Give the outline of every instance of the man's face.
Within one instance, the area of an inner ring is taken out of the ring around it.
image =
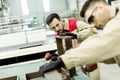
[[[109,12],[107,8],[108,7],[103,6],[95,5],[90,7],[86,10],[85,14],[85,18],[88,23],[93,24],[97,27],[97,28],[102,29],[109,20],[110,19],[109,16]]]
[[[54,18],[50,24],[49,25],[51,29],[60,34],[63,32],[64,24],[63,26],[63,21],[59,20],[55,18]]]

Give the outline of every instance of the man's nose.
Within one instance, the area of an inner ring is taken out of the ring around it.
[[[92,26],[95,27],[96,27],[96,24],[95,23],[91,23]]]
[[[55,27],[55,30],[58,31],[60,29],[57,27]]]

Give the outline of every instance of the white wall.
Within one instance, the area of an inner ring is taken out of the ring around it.
[[[66,0],[50,0],[50,7],[52,12],[57,11],[63,11],[67,9],[66,2]]]
[[[13,47],[13,46],[26,45],[31,44],[36,42],[45,41],[47,39],[46,30],[44,29],[39,29],[37,30],[33,30],[29,31],[25,32],[27,31],[21,32],[8,34],[2,35],[0,35],[0,46],[1,44],[0,48]]]
[[[43,1],[44,0],[27,0],[28,4],[28,7],[30,14],[43,13],[44,12]]]
[[[6,0],[7,3],[10,8],[10,15],[14,16],[13,15],[15,16],[16,15],[21,15],[22,14],[21,3],[20,5],[20,0]]]
[[[115,7],[120,7],[120,0],[115,0],[117,1],[113,1],[112,0],[111,5]]]
[[[76,9],[76,0],[69,0],[69,9],[73,10]]]
[[[76,0],[69,0],[69,4],[70,10],[75,10],[76,8]],[[79,1],[78,5],[79,3],[79,7],[80,11],[79,9],[80,12],[81,8],[85,2],[87,0],[77,0]]]
[[[43,0],[27,0],[28,4],[28,7],[30,15],[34,14],[44,14]],[[7,3],[10,8],[12,17],[14,14],[14,16],[17,15],[22,15],[21,3],[20,0],[6,0]],[[51,11],[55,11],[66,10],[67,9],[66,4],[66,0],[50,0],[50,5]],[[42,16],[44,15],[40,15]]]

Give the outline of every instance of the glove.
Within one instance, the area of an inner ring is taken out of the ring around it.
[[[88,64],[84,66],[83,65],[83,70],[87,71],[85,72],[90,72],[94,71],[97,67],[97,64]]]
[[[59,57],[57,54],[52,54],[52,58],[51,59],[52,61],[56,61]]]
[[[52,55],[48,52],[47,52],[44,57],[45,57],[46,61],[47,60],[51,59]]]
[[[77,39],[77,35],[73,33],[67,32],[60,35],[61,36],[72,36],[72,39]]]
[[[61,67],[65,67],[65,66],[61,58],[60,58],[55,61],[51,61],[46,63],[42,65],[41,65],[39,70],[40,74],[44,77],[44,73],[57,69],[60,69]]]
[[[50,54],[48,51],[45,55],[45,59],[48,60],[52,59],[50,60],[54,61],[58,59],[56,58],[60,57],[56,54]]]

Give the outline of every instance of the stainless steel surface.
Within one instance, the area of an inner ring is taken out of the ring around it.
[[[35,60],[21,63],[4,66],[1,66],[0,69],[0,79],[7,77],[13,76],[17,76],[19,79],[20,80],[26,80],[25,74],[34,72],[39,71],[39,66],[45,62],[45,60],[43,59],[39,59],[41,60]],[[79,71],[81,70],[77,68],[76,70],[77,72],[77,76],[74,76],[74,79],[71,78],[71,80],[75,80],[73,79],[78,80],[91,80],[81,71]],[[37,78],[31,80],[47,80],[41,77]]]

